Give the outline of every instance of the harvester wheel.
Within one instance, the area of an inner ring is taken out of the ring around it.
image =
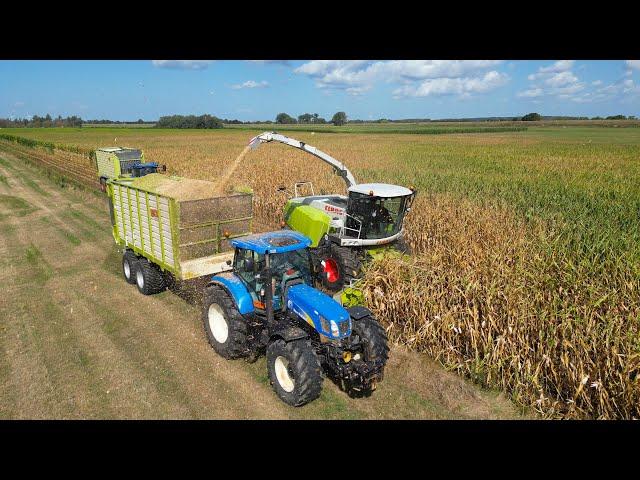
[[[203,323],[208,342],[219,355],[227,359],[233,359],[246,356],[248,352],[247,345],[247,323],[236,307],[234,301],[225,290],[215,285],[210,285],[205,289],[203,305]]]
[[[320,363],[310,341],[306,339],[300,339],[287,342],[281,339],[277,339],[268,345],[266,354],[267,358],[267,366],[270,382],[279,398],[291,406],[301,406],[314,400],[320,396],[323,381]]]
[[[166,287],[166,281],[164,273],[155,265],[149,262],[146,258],[142,257],[138,259],[135,277],[136,284],[140,293],[146,295],[150,295],[162,292]]]
[[[370,362],[376,360],[382,360],[383,365],[386,365],[389,353],[388,340],[385,330],[381,324],[376,319],[368,315],[357,320],[353,320],[352,325],[353,334],[357,336],[363,345],[364,362]],[[357,396],[369,396],[376,386],[372,385],[367,390],[357,392]],[[350,394],[355,394],[356,392],[350,392]]]
[[[122,263],[123,275],[128,284],[136,284],[136,273],[138,265],[138,257],[130,250],[126,250],[123,255]]]
[[[337,292],[345,286],[349,285],[351,279],[358,278],[361,272],[362,265],[358,250],[353,247],[344,247],[333,244],[331,244],[324,255],[320,255],[320,273],[323,286],[331,292]]]

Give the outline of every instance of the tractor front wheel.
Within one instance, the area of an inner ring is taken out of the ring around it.
[[[333,244],[331,244],[319,258],[321,280],[324,287],[331,292],[337,292],[345,286],[348,286],[351,280],[359,277],[362,266],[358,249],[354,247],[344,247]]]
[[[287,342],[281,339],[277,339],[269,344],[266,351],[268,373],[270,382],[279,398],[291,406],[301,406],[310,402],[319,397],[321,391],[323,379],[321,373],[321,366],[311,343],[308,339],[300,339]]]
[[[358,354],[363,356],[362,360],[366,362],[379,361],[383,364],[383,369],[387,362],[389,353],[388,340],[384,327],[370,314],[357,320],[354,319],[352,323],[352,335],[356,336],[362,344],[363,349],[362,353]],[[371,384],[366,390],[357,392],[348,392],[353,396],[369,396],[375,388],[375,384]]]

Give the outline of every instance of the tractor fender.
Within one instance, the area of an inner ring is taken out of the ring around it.
[[[244,315],[255,311],[252,297],[244,284],[233,272],[226,272],[224,273],[213,276],[209,285],[214,284],[224,288],[231,297],[233,299],[240,314]]]
[[[364,307],[360,306],[354,306],[347,309],[347,310],[352,319],[358,320],[367,316],[371,316],[371,314],[370,310]]]
[[[309,337],[308,333],[301,329],[297,327],[288,327],[277,329],[271,336],[271,340],[278,338],[282,339],[287,342],[299,339],[304,339]]]

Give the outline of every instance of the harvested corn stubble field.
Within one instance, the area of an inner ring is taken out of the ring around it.
[[[389,259],[368,265],[365,282],[366,298],[396,342],[425,353],[448,367],[486,386],[502,388],[516,402],[550,418],[636,418],[640,417],[640,132],[635,124],[620,128],[553,125],[531,127],[525,131],[437,135],[389,133],[316,133],[301,131],[290,135],[317,147],[347,164],[360,182],[383,182],[417,186],[419,194],[406,223],[409,242],[416,254],[409,260]],[[3,133],[84,149],[115,145],[144,148],[146,159],[166,164],[169,172],[193,178],[217,181],[259,130],[179,131],[170,129],[85,129],[3,129]],[[252,187],[255,194],[255,216],[260,229],[278,226],[286,196],[276,188],[304,180],[313,181],[317,192],[344,192],[344,184],[326,165],[297,150],[280,145],[267,145],[245,154],[224,188]],[[4,140],[5,145],[41,153],[45,150]]]

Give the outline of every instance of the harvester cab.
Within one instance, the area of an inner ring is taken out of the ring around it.
[[[331,377],[348,393],[357,396],[370,394],[382,377],[388,354],[387,338],[384,329],[366,308],[358,306],[347,309],[327,295],[313,288],[312,264],[308,248],[311,242],[304,235],[290,231],[279,231],[241,237],[231,240],[235,253],[231,271],[213,276],[205,292],[203,320],[208,340],[217,353],[226,358],[255,357],[266,350],[269,377],[275,391],[282,400],[297,407],[319,397],[322,381],[321,370]]]
[[[417,192],[414,188],[380,183],[357,184],[354,176],[345,165],[329,155],[305,143],[274,132],[266,132],[251,139],[249,145],[254,149],[262,143],[275,141],[307,152],[332,166],[337,174],[345,180],[348,196],[338,194],[324,195],[298,196],[298,183],[295,188],[296,195],[288,200],[285,208],[284,219],[286,225],[310,238],[314,256],[321,267],[320,275],[325,287],[332,291],[338,291],[359,275],[362,261],[367,254],[374,255],[382,248],[392,246],[404,252],[408,250],[403,240],[403,223]]]

